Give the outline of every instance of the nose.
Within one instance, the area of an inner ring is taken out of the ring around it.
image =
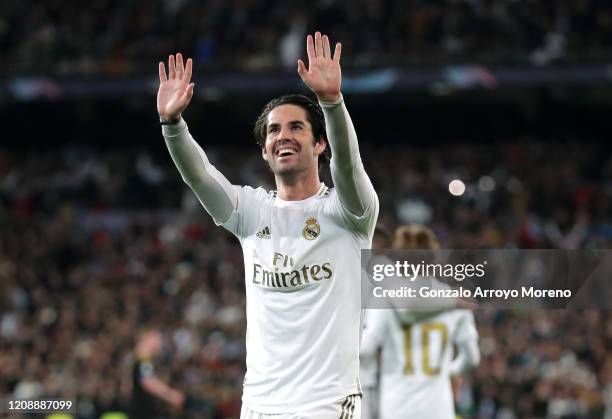
[[[274,145],[274,150],[277,150],[280,146],[291,142],[290,131],[288,128],[281,128],[278,134],[276,141]]]
[[[290,128],[288,127],[281,127],[278,138],[279,141],[288,140],[290,139]]]

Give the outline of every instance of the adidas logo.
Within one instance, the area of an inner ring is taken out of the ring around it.
[[[266,239],[270,239],[271,237],[270,228],[267,226],[260,231],[256,233],[256,236],[259,238]]]

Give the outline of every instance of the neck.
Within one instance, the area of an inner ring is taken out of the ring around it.
[[[278,197],[286,201],[297,201],[306,199],[316,194],[320,187],[320,183],[318,171],[315,167],[315,172],[309,171],[305,173],[288,175],[275,175]]]

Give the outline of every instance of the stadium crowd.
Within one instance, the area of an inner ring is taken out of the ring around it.
[[[79,1],[51,0],[22,1],[4,0],[0,5],[0,60],[11,65],[2,67],[5,74],[114,74],[146,72],[158,61],[160,52],[170,53],[179,50],[194,58],[196,65],[223,68],[256,69],[284,66],[295,67],[297,57],[302,54],[304,36],[315,28],[322,29],[344,43],[351,60],[345,65],[374,66],[394,64],[422,65],[452,62],[509,63],[530,63],[607,61],[612,43],[612,4],[604,0],[565,0],[550,2],[527,0],[418,0],[406,1],[384,0],[322,0],[316,1],[240,0],[228,1],[166,0],[142,1],[92,0],[84,8]]]
[[[104,411],[125,411],[130,395],[130,371],[137,332],[150,325],[164,332],[164,350],[156,363],[158,375],[184,391],[209,411],[196,417],[230,418],[239,416],[244,363],[245,299],[240,246],[230,234],[215,226],[181,180],[160,142],[159,156],[145,149],[107,151],[69,145],[43,153],[16,149],[0,151],[0,378],[0,394],[30,397],[45,395],[78,399],[78,418],[98,418]],[[372,147],[365,142],[362,155],[381,202],[381,221],[392,227],[404,223],[428,223],[448,248],[510,247],[531,248],[611,248],[612,239],[612,159],[596,145],[539,143],[528,139],[510,144],[466,144],[449,148]],[[532,418],[612,418],[612,317],[609,311],[509,311],[482,309],[476,311],[482,357],[481,366],[465,377],[455,402],[463,418],[527,419]],[[255,152],[223,161],[232,150],[221,146],[208,148],[209,159],[234,183],[270,186],[273,178]],[[450,195],[448,185],[452,179],[461,179],[467,187],[463,196]]]

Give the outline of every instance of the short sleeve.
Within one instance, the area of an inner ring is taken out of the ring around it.
[[[143,361],[139,363],[138,370],[138,378],[141,380],[154,376],[154,367],[152,363],[148,361]]]

